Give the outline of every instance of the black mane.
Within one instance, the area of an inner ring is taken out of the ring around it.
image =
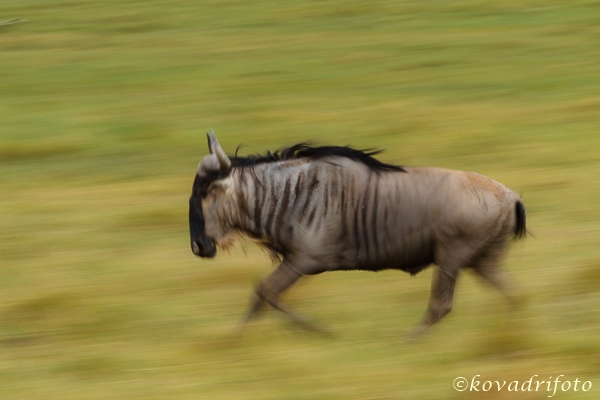
[[[382,152],[379,150],[360,150],[354,149],[348,146],[313,146],[307,143],[300,143],[295,145],[281,149],[273,153],[268,150],[266,155],[251,155],[244,157],[238,156],[239,146],[234,157],[230,157],[232,167],[237,167],[244,168],[249,166],[252,167],[258,164],[292,160],[304,158],[314,159],[318,159],[330,156],[335,156],[347,158],[364,164],[376,172],[385,171],[394,171],[407,172],[400,166],[383,163],[372,157]]]

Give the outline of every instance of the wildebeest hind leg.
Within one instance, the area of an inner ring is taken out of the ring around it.
[[[503,247],[495,247],[489,251],[484,256],[479,258],[473,265],[473,269],[478,275],[489,283],[507,298],[514,309],[521,304],[522,300],[516,293],[514,281],[508,272],[503,269],[501,264],[503,253]]]
[[[415,338],[426,332],[438,322],[447,314],[452,310],[454,290],[456,283],[456,274],[451,273],[443,267],[439,267],[434,271],[433,275],[430,298],[426,312],[421,323],[410,332],[410,337]]]

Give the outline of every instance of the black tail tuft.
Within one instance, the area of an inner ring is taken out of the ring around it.
[[[526,213],[524,205],[521,201],[517,201],[515,205],[516,222],[515,229],[514,234],[515,232],[515,238],[519,239],[523,238],[527,235],[526,222]]]

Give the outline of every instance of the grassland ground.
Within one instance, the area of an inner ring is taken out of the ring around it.
[[[3,1],[0,5],[0,22],[18,18],[25,22],[0,26],[0,399],[307,399],[542,399],[548,392],[456,391],[452,385],[458,376],[523,382],[533,376],[592,381],[592,390],[558,392],[556,399],[597,399],[600,388],[600,218],[600,134],[600,3],[584,0],[472,1],[184,1]],[[532,238],[513,244],[507,263],[527,300],[525,308],[512,313],[501,297],[468,273],[460,278],[454,312],[425,339],[408,345],[402,338],[421,316],[427,302],[431,269],[412,278],[399,272],[326,274],[308,279],[285,295],[287,303],[335,331],[331,339],[298,331],[281,316],[268,311],[238,339],[232,334],[255,283],[272,269],[269,259],[251,245],[207,262],[194,257],[188,247],[187,202],[198,160],[207,152],[204,131],[214,128],[226,152],[256,153],[303,141],[386,149],[380,160],[405,165],[427,165],[477,171],[506,184],[524,197]]]

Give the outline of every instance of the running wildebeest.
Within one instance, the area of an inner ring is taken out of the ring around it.
[[[525,208],[518,195],[501,184],[477,173],[422,167],[401,167],[383,163],[372,157],[377,153],[336,146],[313,147],[306,144],[299,144],[265,156],[227,157],[212,131],[207,134],[210,153],[199,163],[189,204],[189,218],[192,252],[199,257],[213,258],[217,247],[226,248],[240,235],[253,240],[282,262],[259,286],[244,318],[242,328],[265,303],[285,313],[306,329],[318,330],[316,326],[279,302],[279,295],[303,276],[338,270],[373,270],[398,269],[415,275],[434,262],[438,267],[434,273],[428,307],[422,322],[412,333],[423,333],[451,310],[456,279],[461,269],[470,268],[512,300],[511,281],[499,264],[510,239],[526,236]]]

